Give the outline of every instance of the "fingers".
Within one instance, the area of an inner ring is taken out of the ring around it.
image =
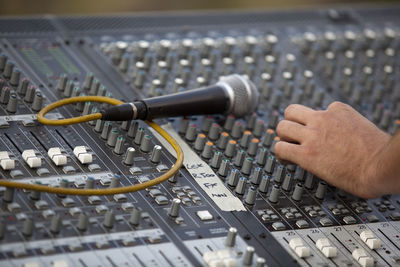
[[[281,121],[280,121],[276,129],[278,135],[279,135],[280,139],[284,141],[302,143],[305,139],[307,137],[307,133],[308,133],[307,129],[304,125],[288,120],[283,120]]]
[[[285,110],[284,115],[286,120],[290,120],[301,124],[306,125],[307,123],[312,117],[316,111],[308,107],[302,105],[296,104],[290,104]]]
[[[275,144],[274,148],[274,152],[278,159],[292,162],[296,164],[300,165],[300,161],[302,157],[302,152],[301,154],[302,149],[301,145],[294,144],[283,141],[280,141]]]

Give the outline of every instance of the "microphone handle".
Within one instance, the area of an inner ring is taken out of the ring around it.
[[[134,106],[141,107],[138,102],[142,102],[146,107],[146,109],[138,108],[137,117],[139,119],[151,120],[156,118],[171,117],[197,115],[220,114],[226,113],[229,109],[230,103],[230,99],[225,89],[217,85],[212,85],[212,86],[190,90],[178,93],[141,100],[134,102]]]

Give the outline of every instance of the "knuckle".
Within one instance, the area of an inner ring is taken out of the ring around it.
[[[329,105],[327,109],[329,110],[332,109],[339,109],[344,107],[345,106],[347,105],[343,103],[338,101],[335,101],[330,104]]]
[[[285,120],[281,120],[278,124],[276,128],[276,131],[279,136],[281,135],[286,128],[287,126],[287,121]]]
[[[274,151],[275,155],[277,158],[281,158],[282,156],[282,142],[277,141],[279,142],[275,143],[274,147]]]
[[[290,115],[290,113],[294,112],[294,111],[297,107],[299,105],[295,104],[289,104],[291,105],[287,106],[284,112],[284,116],[286,117]]]

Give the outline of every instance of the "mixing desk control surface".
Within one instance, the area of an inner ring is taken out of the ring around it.
[[[39,124],[35,116],[41,108],[58,99],[83,95],[111,96],[126,101],[158,96],[214,84],[223,76],[235,73],[245,75],[254,82],[260,93],[258,112],[241,119],[230,115],[200,116],[157,120],[180,144],[185,154],[184,167],[166,182],[138,192],[105,196],[83,196],[55,194],[1,187],[0,240],[0,266],[227,266],[395,266],[400,264],[400,195],[392,195],[366,201],[333,187],[296,165],[283,165],[276,160],[273,149],[277,139],[275,129],[286,107],[292,103],[300,103],[316,109],[323,109],[336,100],[347,102],[385,131],[393,135],[400,125],[400,20],[398,7],[377,7],[287,12],[223,12],[81,17],[0,18],[0,179],[67,188],[105,189],[143,183],[167,171],[175,162],[174,153],[166,142],[146,124],[140,121],[111,122],[98,120],[76,125],[54,127]],[[55,110],[46,116],[55,119],[95,113],[104,108],[104,104],[85,102]]]

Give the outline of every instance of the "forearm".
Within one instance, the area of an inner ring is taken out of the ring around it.
[[[398,131],[389,141],[384,147],[378,154],[376,160],[375,171],[373,172],[376,176],[376,185],[371,185],[379,188],[382,192],[382,194],[391,194],[400,193],[400,131]]]

